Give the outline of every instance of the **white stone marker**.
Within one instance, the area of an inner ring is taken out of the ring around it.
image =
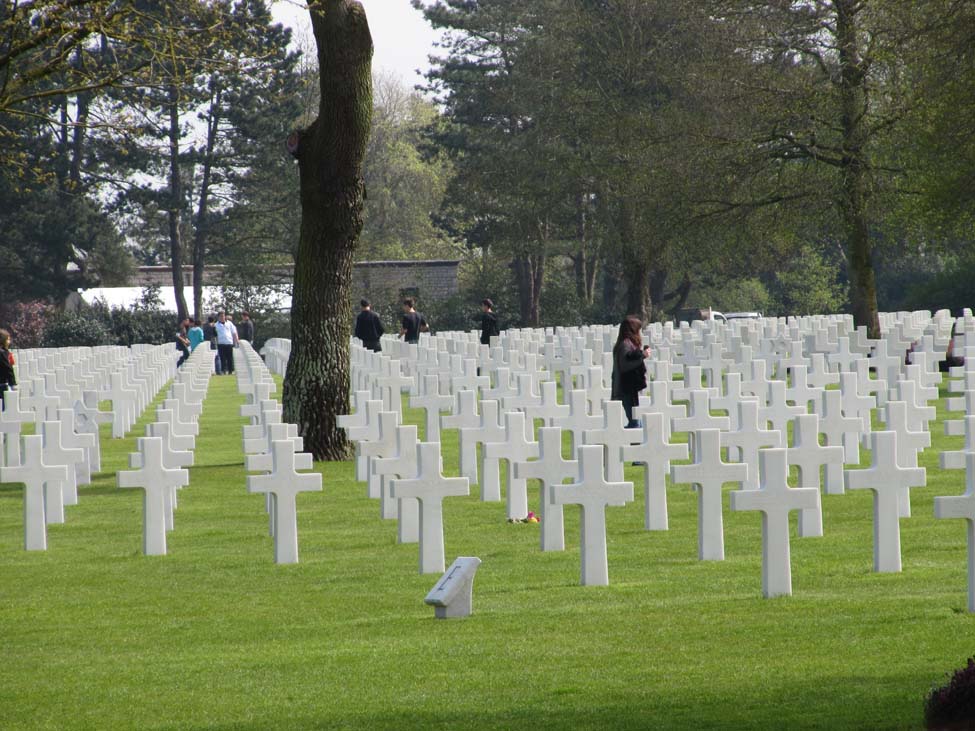
[[[186,469],[168,469],[163,464],[161,436],[141,438],[142,468],[132,471],[118,471],[117,482],[119,488],[140,488],[144,490],[143,508],[144,522],[144,555],[165,555],[167,551],[166,545],[167,513],[166,506],[167,496],[171,496],[172,490],[188,483],[189,475]]]
[[[610,483],[604,478],[603,447],[596,445],[579,447],[578,454],[580,469],[579,482],[574,484],[560,484],[551,486],[552,502],[560,505],[579,504],[582,512],[580,523],[581,531],[580,553],[581,557],[581,585],[608,585],[608,564],[606,538],[605,509],[607,505],[622,506],[633,500],[633,484],[629,482]]]
[[[688,444],[670,444],[665,435],[667,431],[664,424],[668,421],[662,413],[646,413],[643,418],[643,437],[641,443],[623,447],[623,459],[632,461],[643,462],[645,494],[645,529],[649,531],[656,530],[668,530],[669,522],[666,489],[666,476],[670,473],[672,460],[687,460],[688,453]]]
[[[766,598],[792,594],[789,524],[789,512],[793,510],[803,511],[813,509],[819,500],[819,489],[811,487],[790,488],[787,483],[788,469],[786,448],[771,448],[762,450],[759,455],[760,489],[733,491],[730,495],[730,506],[733,511],[762,511],[762,591]]]
[[[480,402],[480,426],[475,428],[465,428],[461,430],[461,438],[470,442],[475,450],[478,443],[482,444],[480,470],[480,495],[482,501],[499,501],[501,497],[499,460],[486,457],[484,445],[503,439],[505,434],[504,427],[500,424],[499,409],[499,402],[491,400],[485,400]]]
[[[872,466],[867,469],[846,471],[846,485],[848,489],[868,489],[874,492],[874,572],[901,572],[901,563],[899,520],[899,508],[900,492],[911,487],[923,487],[926,483],[924,470],[901,468],[897,462],[897,434],[891,431],[879,431],[871,434]]]
[[[644,433],[638,428],[627,428],[627,421],[622,402],[618,401],[608,401],[604,403],[603,414],[603,422],[601,428],[586,430],[583,434],[583,444],[603,445],[605,452],[605,462],[607,474],[607,480],[611,482],[622,482],[624,477],[623,466],[623,449],[630,445],[639,444]]]
[[[373,469],[375,473],[381,475],[383,479],[380,499],[395,503],[397,507],[398,529],[398,543],[416,543],[419,539],[419,504],[416,499],[410,498],[394,500],[391,494],[391,478],[396,477],[410,479],[417,477],[418,467],[417,457],[418,433],[416,425],[404,425],[397,428],[395,456],[373,460]]]
[[[84,459],[76,465],[76,479],[78,485],[87,485],[91,483],[92,464],[95,458],[94,454],[98,444],[98,440],[94,434],[76,432],[73,427],[74,421],[74,411],[70,409],[59,409],[58,415],[62,425],[61,440],[63,445],[67,448],[84,450]]]
[[[34,422],[34,412],[21,408],[21,392],[8,390],[2,394],[3,408],[0,412],[0,434],[4,436],[5,460],[0,460],[0,463],[13,467],[21,464],[20,447],[20,440],[21,424]]]
[[[515,477],[522,480],[537,479],[541,482],[540,513],[541,551],[564,551],[564,516],[563,505],[552,502],[552,492],[550,488],[554,485],[560,485],[567,479],[578,479],[579,473],[578,460],[564,460],[562,456],[562,430],[558,427],[542,427],[538,432],[539,459],[535,461],[520,461],[515,463],[514,468]]]
[[[799,488],[816,488],[815,508],[800,511],[798,526],[799,537],[822,537],[823,531],[820,471],[823,466],[837,465],[842,469],[844,454],[843,446],[823,446],[819,444],[819,417],[815,414],[802,414],[793,421],[793,447],[787,449],[788,464],[797,466],[799,471]]]
[[[472,612],[472,593],[474,577],[481,560],[476,557],[458,557],[425,598],[425,603],[435,607],[435,617],[439,619],[463,617],[469,616]]]
[[[477,392],[472,390],[463,390],[455,392],[455,402],[453,414],[441,416],[441,426],[446,429],[458,429],[459,447],[460,474],[468,478],[472,483],[476,483],[478,479],[477,464],[477,443],[471,439],[471,433],[465,430],[480,427],[480,416],[478,411]]]
[[[689,465],[676,465],[672,467],[672,482],[696,484],[698,488],[698,531],[700,560],[724,560],[723,518],[722,505],[722,485],[728,482],[745,483],[750,469],[748,465],[724,463],[721,459],[720,432],[716,429],[697,431],[695,442],[694,462]]]
[[[966,492],[960,496],[934,497],[934,514],[936,519],[945,519],[958,518],[966,520],[967,530],[968,565],[968,612],[975,613],[975,453],[967,453],[965,457],[966,461]]]
[[[908,421],[907,403],[900,401],[889,400],[884,408],[884,419],[887,429],[897,433],[897,457],[899,466],[912,469],[918,468],[918,454],[931,445],[931,436],[929,430],[917,431],[911,430]],[[899,505],[899,514],[901,518],[911,517],[911,510],[910,489],[905,489],[901,494]]]
[[[735,431],[722,432],[720,436],[721,446],[729,448],[729,460],[737,453],[737,461],[750,467],[747,477],[743,483],[743,489],[759,489],[758,454],[761,449],[768,447],[784,447],[785,437],[781,431],[764,429],[766,423],[759,424],[759,405],[757,401],[746,400],[737,403],[738,427]]]
[[[31,435],[23,437],[23,453],[18,452],[20,459],[17,465],[0,466],[0,482],[9,483],[21,483],[25,484],[24,501],[24,542],[25,550],[47,550],[47,545],[45,500],[46,484],[59,486],[61,481],[66,480],[68,468],[64,465],[45,465],[43,458],[43,438],[39,435]]]
[[[357,463],[360,458],[365,457],[367,473],[356,477],[361,481],[367,481],[367,497],[371,499],[381,499],[381,476],[376,473],[373,468],[373,463],[376,458],[390,457],[396,455],[396,439],[400,415],[393,411],[385,411],[378,413],[379,425],[377,439],[357,442],[355,451]],[[381,514],[384,519],[390,519],[395,518],[395,512],[392,508],[392,504],[381,503]],[[434,441],[439,441],[439,431],[437,437]]]
[[[63,505],[69,506],[78,504],[77,479],[76,465],[85,461],[85,452],[81,449],[69,449],[64,447],[62,443],[62,421],[43,421],[41,428],[44,446],[44,458],[46,463],[53,464],[64,464],[69,468],[66,480],[61,483]]]
[[[287,564],[298,563],[298,544],[296,506],[296,497],[301,492],[322,490],[322,476],[318,473],[307,473],[299,474],[296,469],[296,454],[294,442],[289,439],[272,442],[272,473],[265,475],[253,475],[247,477],[247,492],[269,494],[273,495],[274,537],[274,558],[276,564]]]
[[[842,414],[841,393],[835,390],[825,390],[822,395],[820,410],[820,431],[826,438],[827,446],[842,446],[844,450],[844,464],[859,464],[859,430],[863,422],[857,417]],[[841,466],[827,465],[825,472],[825,494],[839,495],[845,493],[844,472]]]
[[[445,562],[442,505],[444,497],[469,495],[469,481],[466,477],[444,478],[441,472],[441,451],[439,442],[418,444],[418,475],[411,479],[394,479],[391,483],[391,492],[394,499],[416,498],[420,503],[419,573],[432,573],[443,572]]]
[[[525,414],[521,412],[509,412],[504,415],[505,425],[504,430],[505,436],[503,441],[483,444],[484,458],[496,460],[506,459],[507,463],[507,492],[506,496],[507,516],[510,519],[520,520],[528,516],[527,481],[515,477],[513,466],[516,462],[537,458],[539,454],[538,443],[527,438],[526,433],[531,427],[526,423]],[[481,499],[486,499],[483,494]]]

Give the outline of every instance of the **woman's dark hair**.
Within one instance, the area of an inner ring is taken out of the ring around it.
[[[620,347],[624,341],[629,341],[638,349],[642,348],[642,321],[637,317],[633,315],[628,315],[621,321],[616,347]]]
[[[5,348],[9,346],[11,338],[10,333],[4,329],[0,329],[0,347]]]
[[[412,308],[415,306],[415,299],[411,297],[408,297],[403,300],[403,305],[407,307]]]
[[[486,298],[481,302],[482,306],[488,307],[489,309],[493,309],[494,305],[493,301],[488,298]]]

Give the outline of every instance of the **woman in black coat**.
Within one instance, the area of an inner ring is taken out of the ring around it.
[[[16,385],[16,378],[14,370],[14,360],[12,355],[9,350],[11,341],[10,333],[6,330],[0,329],[0,399],[5,391],[12,390]]]
[[[633,417],[633,407],[638,404],[639,393],[647,387],[645,359],[649,356],[650,347],[642,345],[642,323],[639,318],[629,315],[621,322],[617,341],[613,351],[613,365],[611,399],[622,401],[629,428],[639,426]]]

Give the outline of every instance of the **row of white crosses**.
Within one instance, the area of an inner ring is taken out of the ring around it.
[[[443,416],[443,427],[460,429],[461,473],[477,480],[476,445],[482,443],[482,498],[500,499],[494,459],[512,458],[514,490],[509,491],[508,507],[521,504],[519,479],[536,475],[525,467],[540,449],[497,404],[530,413],[533,408],[553,410],[537,416],[572,430],[574,445],[591,440],[605,448],[607,481],[621,474],[622,461],[646,456],[647,529],[666,529],[666,496],[659,464],[686,457],[668,440],[673,430],[689,430],[693,446],[699,430],[717,428],[716,434],[704,436],[694,463],[677,477],[719,486],[737,476],[751,490],[761,489],[760,451],[782,447],[788,464],[799,466],[801,488],[817,488],[815,499],[801,498],[800,535],[823,535],[818,472],[826,466],[826,491],[840,494],[849,480],[851,489],[875,490],[875,568],[879,571],[900,570],[898,517],[909,516],[909,489],[924,484],[924,471],[917,468],[917,454],[931,442],[926,427],[934,413],[928,402],[937,396],[937,354],[952,323],[944,317],[895,318],[892,338],[873,343],[841,317],[783,337],[779,348],[769,345],[769,338],[752,339],[758,351],[740,341],[733,352],[723,352],[721,341],[713,339],[704,350],[684,347],[678,359],[651,364],[651,371],[661,377],[683,370],[684,384],[655,381],[642,412],[645,434],[631,439],[610,403],[601,418],[580,407],[598,400],[585,391],[568,393],[569,404],[549,403],[542,407],[543,396],[501,366],[505,356],[483,363],[494,368],[491,387],[478,389],[492,399],[478,401],[476,392],[453,392],[453,413]],[[700,558],[724,556],[720,524],[720,493],[709,487],[701,487]],[[442,384],[458,380],[427,377],[419,382],[413,405],[427,408],[428,418],[444,409],[449,392]],[[397,350],[429,363],[450,355],[451,345],[465,342],[454,333],[435,347]],[[860,439],[873,440],[874,466],[865,470],[843,470],[844,464],[858,465]],[[592,355],[579,358],[580,365],[560,368],[584,385],[584,375],[600,357]],[[870,435],[871,413],[878,403],[885,403],[884,416],[889,432]],[[543,549],[559,545],[544,516],[557,514],[543,498]],[[912,366],[903,367],[900,354],[917,338],[925,339],[912,354]],[[721,463],[720,446],[731,447],[743,464]],[[792,447],[785,443],[786,425],[795,420]],[[590,371],[589,386],[597,389],[603,380]],[[717,407],[729,410],[728,418],[712,416]],[[673,400],[690,400],[689,414]],[[804,355],[803,344],[821,351]],[[768,361],[752,359],[754,351],[764,354]],[[825,434],[827,447],[819,446],[819,434]],[[871,369],[892,383],[871,376]],[[825,389],[838,382],[840,391]]]
[[[245,471],[255,473],[247,477],[247,492],[265,495],[265,506],[269,520],[269,534],[273,537],[274,561],[278,564],[293,564],[299,562],[299,551],[297,521],[297,495],[302,492],[322,491],[322,475],[312,471],[312,454],[302,452],[303,440],[298,434],[297,426],[283,421],[281,404],[270,395],[276,390],[276,385],[266,364],[247,341],[241,341],[239,363],[236,370],[238,391],[246,397],[247,403],[241,406],[241,416],[248,418],[250,423],[243,427],[243,450],[245,454]]]
[[[145,555],[167,555],[167,532],[174,530],[174,512],[177,507],[177,491],[189,485],[189,468],[194,462],[195,439],[199,432],[198,422],[213,369],[213,359],[208,349],[198,347],[176,373],[165,398],[157,408],[155,421],[146,425],[146,436],[136,439],[137,451],[129,455],[130,470],[117,472],[117,487],[143,490],[143,551]]]
[[[121,366],[126,348],[66,348],[57,350],[17,351],[18,363],[19,389],[5,393],[0,418],[0,433],[5,437],[0,459],[0,482],[24,483],[24,545],[26,550],[47,550],[47,525],[65,523],[65,506],[78,505],[78,486],[90,484],[92,475],[101,470],[99,424],[111,419],[111,415],[97,410],[97,383],[109,377],[108,368]],[[133,359],[143,364],[153,376],[145,380],[154,386],[174,365],[171,346],[159,347],[140,348]],[[21,436],[22,424],[35,424],[35,434]],[[88,401],[78,399],[73,406],[70,400],[80,394]]]

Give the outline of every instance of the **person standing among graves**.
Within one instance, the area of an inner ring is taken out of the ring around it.
[[[187,337],[189,341],[190,351],[192,352],[204,341],[204,333],[199,319],[193,321],[193,326],[188,330]]]
[[[235,326],[227,317],[225,312],[221,311],[218,315],[218,319],[215,326],[218,352],[221,363],[221,372],[229,375],[234,373],[234,347],[239,344],[239,337]]]
[[[255,331],[255,327],[253,321],[250,319],[249,312],[241,312],[241,322],[238,328],[238,335],[240,340],[245,340],[252,344],[254,339]]]
[[[6,391],[13,390],[17,385],[15,372],[14,370],[15,360],[10,350],[11,338],[10,333],[4,329],[0,329],[0,409],[2,409],[2,396]]]
[[[379,316],[371,308],[370,302],[366,299],[360,300],[361,311],[357,316],[354,331],[354,336],[363,342],[364,347],[376,352],[381,352],[380,338],[385,332]]]
[[[493,310],[494,305],[492,299],[486,298],[481,303],[482,312],[481,317],[481,326],[480,343],[484,345],[490,345],[490,337],[500,335],[497,316]]]
[[[187,318],[180,323],[179,328],[176,334],[176,348],[180,353],[180,357],[177,363],[177,369],[188,359],[190,351],[189,348],[190,342],[187,336],[190,324],[190,320]]]
[[[629,428],[639,426],[633,417],[633,407],[638,404],[639,393],[647,387],[645,358],[649,357],[650,347],[642,344],[642,320],[630,314],[621,322],[617,341],[613,350],[613,365],[611,399],[622,401]]]
[[[204,338],[209,344],[210,350],[217,351],[216,338],[216,332],[215,323],[216,319],[212,314],[207,318],[207,323],[203,328]],[[214,358],[215,374],[219,376],[222,372],[221,361],[218,353],[214,353]]]
[[[403,300],[403,310],[402,325],[399,335],[408,343],[417,343],[419,339],[419,334],[425,323],[422,317],[415,309],[415,300],[410,297]]]

